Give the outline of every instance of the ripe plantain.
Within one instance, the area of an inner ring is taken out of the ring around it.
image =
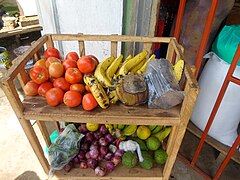
[[[143,58],[145,59],[131,69],[130,68],[130,72],[136,72],[145,64],[146,60],[146,58]]]
[[[119,75],[125,76],[126,75],[127,75],[130,70],[131,69],[137,64],[138,64],[142,61],[143,61],[146,56],[147,56],[148,52],[145,50],[142,51],[142,52],[136,55],[136,56],[129,60],[127,62],[123,64],[119,70]]]
[[[148,62],[156,57],[154,54],[152,55],[151,55],[145,63],[137,72],[138,74],[142,74],[146,71],[146,67]]]
[[[90,89],[94,97],[98,103],[101,108],[106,109],[109,105],[110,104],[109,99],[102,86],[98,81],[96,77],[91,74],[85,74],[84,77],[84,83],[89,86]]]
[[[137,125],[126,125],[124,129],[122,131],[122,135],[126,136],[130,136],[135,133],[137,129]]]
[[[114,86],[112,84],[107,77],[105,73],[107,69],[111,64],[114,61],[115,57],[113,56],[111,56],[100,63],[98,64],[95,70],[94,75],[98,80],[104,88],[110,87]]]
[[[120,63],[122,62],[123,56],[124,55],[121,55],[113,61],[106,71],[106,75],[109,81],[111,82],[112,80],[113,75],[114,75],[119,67]]]

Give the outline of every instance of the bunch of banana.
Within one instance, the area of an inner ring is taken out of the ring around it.
[[[143,51],[135,56],[131,59],[130,59],[120,67],[119,71],[119,75],[122,76],[123,76],[127,75],[130,70],[144,60],[148,53],[146,50],[143,50]]]
[[[109,81],[111,82],[114,74],[116,73],[118,69],[120,64],[121,64],[123,57],[123,55],[121,55],[113,61],[106,71],[106,75]]]
[[[113,87],[112,83],[111,82],[106,75],[106,72],[109,66],[111,65],[115,58],[116,57],[112,56],[108,58],[98,64],[95,70],[94,75],[98,80],[104,88]]]
[[[172,128],[173,127],[166,127],[157,133],[153,134],[153,136],[157,137],[161,143],[170,133]]]
[[[163,126],[161,125],[150,125],[148,126],[151,131],[151,134],[155,134],[162,130],[163,128]]]
[[[124,129],[122,131],[122,135],[125,136],[129,136],[133,135],[136,131],[137,129],[137,125],[125,125]]]
[[[96,77],[91,74],[85,74],[83,80],[84,78],[84,83],[88,86],[89,86],[90,89],[94,97],[98,103],[101,108],[106,109],[109,105],[109,99],[102,86],[99,82]]]
[[[112,104],[116,104],[116,103],[119,99],[117,95],[116,88],[109,88],[107,89],[107,93],[110,103]]]
[[[149,59],[145,61],[145,62],[137,71],[138,74],[142,74],[146,71],[146,67],[149,61],[155,58],[156,57],[154,54],[152,55],[148,58]]]
[[[135,73],[145,64],[146,60],[146,59],[145,57],[143,61],[142,61],[137,65],[131,69],[130,69],[129,73],[131,73],[135,72]]]
[[[184,65],[184,61],[180,59],[180,61],[179,59],[173,67],[174,71],[174,73],[178,81],[180,81],[181,78],[183,73]]]
[[[110,134],[112,134],[113,128],[114,128],[112,124],[105,124],[105,126],[108,130]]]
[[[124,129],[125,125],[121,124],[115,124],[113,125],[114,129],[120,129],[120,130]]]

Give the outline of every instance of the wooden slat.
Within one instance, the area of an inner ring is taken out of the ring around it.
[[[27,73],[25,69],[21,69],[18,75],[18,79],[22,88],[23,88],[25,84],[29,81],[29,78]]]
[[[46,125],[44,121],[37,121],[37,124],[41,132],[47,146],[49,147],[51,144],[50,138]]]
[[[147,60],[152,53],[151,51],[152,45],[152,43],[144,43],[143,45],[143,49],[148,51],[148,56],[147,54],[146,58]]]
[[[111,41],[111,54],[112,56],[117,57],[117,45],[118,45],[117,41]],[[114,36],[116,36],[115,33]]]
[[[49,48],[54,48],[54,43],[52,37],[52,35],[47,35],[46,47],[48,48],[51,47]]]
[[[77,41],[75,40],[82,41],[109,41],[128,42],[160,42],[169,43],[172,38],[168,37],[152,37],[134,36],[130,36],[120,35],[122,36],[116,35],[86,35],[82,36],[74,34],[54,34],[50,36],[52,36],[52,40],[73,41]]]
[[[23,102],[24,108],[24,115],[26,119],[31,119],[47,121],[55,121],[78,122],[92,122],[92,123],[96,122],[96,116],[98,123],[107,124],[111,123],[114,124],[126,124],[127,121],[130,124],[140,124],[144,125],[151,124],[160,125],[158,124],[169,125],[175,125],[179,124],[180,120],[179,121],[180,106],[177,106],[169,110],[159,109],[151,109],[147,108],[147,105],[137,106],[136,107],[128,106],[122,105],[124,104],[111,105],[108,109],[104,110],[100,108],[97,108],[92,111],[88,112],[83,110],[82,106],[71,108],[68,107],[63,104],[61,104],[56,107],[52,107],[48,106],[44,97],[37,96],[35,97],[26,97]]]
[[[81,57],[84,56],[85,56],[85,44],[83,40],[80,40],[78,41],[79,45],[79,53]],[[80,33],[78,34],[82,36],[83,34],[84,33]]]
[[[221,152],[223,155],[227,155],[227,154],[230,149],[230,147],[223,144],[213,138],[209,136],[207,136],[205,140],[205,142],[212,146],[214,148]],[[201,138],[202,134],[202,131],[198,128],[190,121],[187,127],[187,130],[191,132],[193,134],[199,138]],[[232,157],[231,158],[231,159],[240,164],[240,152],[236,150]]]
[[[174,49],[173,45],[174,41],[173,43],[172,39],[168,45],[168,48],[166,57],[167,61],[168,59],[171,63],[173,58],[174,53]]]
[[[59,122],[55,121],[57,122],[53,122],[54,124],[55,129],[59,132],[60,131],[60,127]]]
[[[110,173],[109,174],[108,172],[106,176],[99,178],[102,180],[150,180],[161,180],[163,175],[162,174],[162,166],[156,166],[151,169],[152,170],[148,170],[138,167],[136,167],[132,169],[128,169],[120,165],[119,165]],[[92,180],[99,179],[95,175],[93,170],[89,168],[85,169],[73,168],[69,173],[65,173],[63,170],[55,172],[55,176],[54,179],[78,179],[89,180],[94,179]]]
[[[10,67],[5,75],[2,80],[5,81],[9,80],[9,79],[13,80],[21,70],[22,69],[24,69],[25,65],[33,56],[43,45],[47,40],[47,35],[46,37],[45,35],[40,38],[23,54],[19,56],[14,60],[14,64]]]

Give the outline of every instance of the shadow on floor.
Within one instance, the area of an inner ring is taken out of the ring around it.
[[[16,180],[40,180],[39,176],[35,173],[37,172],[31,171],[26,171],[20,175],[19,176],[14,179]]]

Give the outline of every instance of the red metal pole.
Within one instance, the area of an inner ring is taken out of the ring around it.
[[[214,177],[213,180],[218,180],[222,172],[225,168],[232,156],[236,150],[238,145],[239,145],[240,141],[240,136],[239,134],[235,141],[228,153],[226,157],[222,163],[220,167]]]
[[[174,36],[177,40],[179,39],[180,31],[182,20],[182,19],[184,12],[186,1],[187,0],[180,0],[179,9],[178,7],[178,12],[177,16],[175,29],[174,32]]]
[[[212,2],[208,15],[206,23],[204,30],[203,35],[199,49],[196,60],[195,65],[196,69],[195,73],[195,77],[198,77],[199,72],[202,60],[202,58],[204,54],[207,42],[208,42],[208,40],[211,29],[212,24],[215,14],[218,2],[218,0],[212,0]]]
[[[208,122],[201,137],[201,139],[192,160],[191,165],[194,165],[196,162],[203,145],[209,130],[211,126],[216,114],[221,103],[224,95],[225,93],[233,73],[237,65],[239,57],[240,57],[240,44],[239,44],[231,65],[227,73],[226,77],[224,81],[221,89],[214,106],[212,111],[208,120]]]

